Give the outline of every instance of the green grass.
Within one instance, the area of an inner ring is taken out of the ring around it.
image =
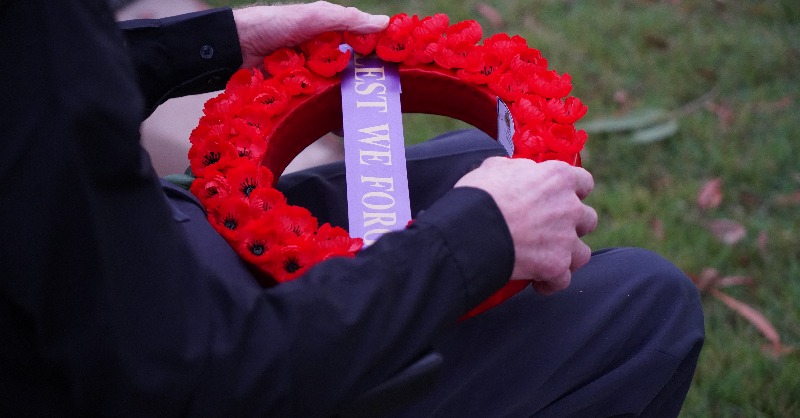
[[[589,119],[623,115],[627,112],[649,108],[682,109],[678,134],[660,142],[632,145],[625,135],[598,134],[591,136],[584,155],[584,164],[595,176],[597,187],[589,201],[600,213],[600,228],[586,240],[594,247],[639,246],[656,250],[693,275],[705,268],[716,268],[721,274],[751,276],[757,285],[725,290],[762,311],[775,325],[787,345],[800,347],[800,202],[789,198],[800,190],[800,6],[795,0],[749,1],[684,0],[676,2],[650,0],[628,1],[512,0],[483,1],[502,13],[506,24],[494,29],[477,11],[478,0],[340,1],[376,13],[448,13],[452,20],[476,19],[483,24],[485,35],[500,31],[523,35],[549,59],[552,68],[573,75],[574,93],[590,106]],[[760,351],[764,338],[749,324],[709,295],[704,298],[708,338],[682,416],[689,417],[800,417],[800,351],[774,359]],[[406,116],[405,133],[416,141],[462,125],[442,118]],[[732,246],[720,243],[705,228],[706,221],[725,217],[739,222],[748,230],[745,239]],[[705,212],[696,205],[696,194],[706,179],[723,178],[724,198],[720,207]],[[687,110],[683,106],[707,94],[713,104],[728,111],[731,117],[725,121],[703,104]],[[766,245],[759,245],[759,234],[767,237]],[[663,225],[663,233],[653,228],[655,224]],[[614,100],[623,93],[627,101]]]

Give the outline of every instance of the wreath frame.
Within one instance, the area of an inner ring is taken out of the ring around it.
[[[352,51],[338,48],[344,41],[361,55],[377,54],[382,60],[397,63],[403,92],[400,99],[403,113],[435,114],[461,120],[497,139],[497,100],[502,99],[510,109],[515,128],[513,158],[528,158],[538,162],[555,158],[578,166],[587,134],[573,126],[588,110],[578,98],[568,96],[572,88],[570,74],[552,71],[539,50],[528,46],[524,38],[500,33],[484,39],[481,26],[473,19],[450,25],[448,16],[439,14],[422,18],[400,14],[391,17],[388,27],[380,33],[364,35],[328,31],[294,48],[281,48],[264,58],[264,69],[243,69],[234,74],[221,94],[207,101],[197,127],[191,132],[189,157],[194,180],[189,188],[205,207],[210,223],[248,263],[261,273],[259,280],[266,287],[297,278],[310,267],[333,256],[353,257],[363,246],[361,238],[352,238],[343,228],[320,224],[307,209],[289,205],[273,185],[294,157],[321,136],[342,125],[340,72],[348,65]],[[529,281],[512,281],[466,315],[474,316],[512,296],[528,285]]]

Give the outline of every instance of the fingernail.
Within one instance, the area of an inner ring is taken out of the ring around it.
[[[371,15],[369,19],[369,23],[376,26],[381,28],[385,28],[388,24],[389,20],[389,16],[383,15]]]
[[[380,31],[384,29],[388,26],[389,17],[385,15],[369,15],[364,22],[352,27],[348,30],[358,33],[367,33],[376,32]]]

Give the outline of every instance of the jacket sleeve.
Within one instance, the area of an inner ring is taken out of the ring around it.
[[[147,112],[151,113],[159,105],[170,98],[222,90],[230,77],[243,64],[237,32],[231,9],[220,8],[160,19],[140,19],[120,22],[119,26],[123,31],[127,47],[135,68],[138,82],[144,96]]]
[[[201,270],[207,274],[190,285],[203,299],[182,300],[190,308],[205,306],[196,313],[208,319],[191,323],[191,327],[210,326],[210,331],[202,328],[215,352],[209,354],[191,402],[196,411],[210,411],[217,416],[244,416],[264,413],[268,416],[324,416],[352,401],[354,397],[382,383],[431,349],[433,338],[455,325],[458,318],[504,284],[510,275],[513,258],[512,242],[500,212],[489,195],[477,189],[459,188],[450,191],[420,215],[407,230],[386,235],[354,258],[331,259],[318,265],[298,279],[265,291],[257,289],[226,242],[203,219],[202,208],[187,201],[171,199],[179,208],[185,233],[191,240],[204,243],[193,248]],[[229,403],[219,400],[222,393],[231,397]]]

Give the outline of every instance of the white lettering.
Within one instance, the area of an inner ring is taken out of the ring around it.
[[[385,192],[370,192],[362,195],[362,204],[367,208],[373,210],[384,210],[392,208],[395,204],[395,199],[392,195]]]

